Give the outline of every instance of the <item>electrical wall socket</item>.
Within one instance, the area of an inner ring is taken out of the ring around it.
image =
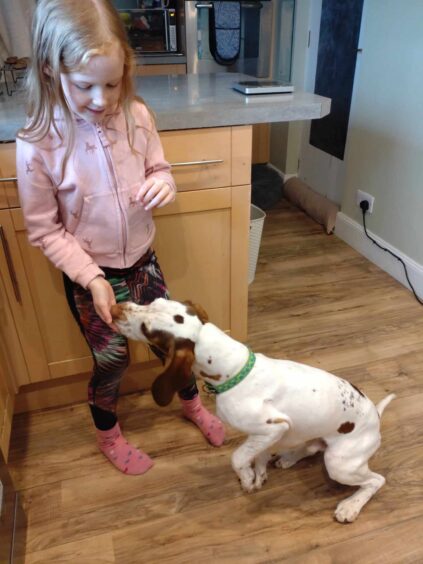
[[[357,198],[356,202],[358,207],[360,207],[360,202],[364,200],[366,200],[369,204],[369,208],[366,213],[372,213],[375,198],[371,195],[363,191],[359,190],[357,190]]]

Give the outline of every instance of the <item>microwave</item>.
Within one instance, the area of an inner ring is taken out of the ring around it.
[[[132,0],[134,1],[115,0],[115,5],[126,30],[129,43],[137,55],[178,53],[177,26],[177,13],[175,3],[170,0]]]

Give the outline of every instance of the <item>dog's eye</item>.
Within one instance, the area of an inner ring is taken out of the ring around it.
[[[184,319],[183,316],[179,315],[175,315],[174,317],[174,321],[177,323],[182,324],[184,323]]]

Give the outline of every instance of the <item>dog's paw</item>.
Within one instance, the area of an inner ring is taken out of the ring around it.
[[[266,468],[262,469],[257,469],[257,467],[256,466],[255,473],[254,489],[259,490],[267,480],[267,473]]]
[[[239,473],[239,477],[241,484],[242,489],[246,492],[248,493],[252,493],[255,489],[255,473],[252,468],[247,468],[249,469],[244,469]]]
[[[247,493],[252,493],[257,490],[254,483],[250,484],[243,484],[241,481],[241,486],[243,491]]]
[[[354,522],[357,518],[359,514],[361,509],[361,505],[354,499],[347,498],[339,503],[335,511],[334,515],[336,520],[341,523],[349,523]]]
[[[280,454],[277,458],[272,461],[274,466],[278,468],[281,468],[286,469],[291,467],[295,465],[298,460],[298,458],[293,454],[295,453],[285,452],[287,453]]]

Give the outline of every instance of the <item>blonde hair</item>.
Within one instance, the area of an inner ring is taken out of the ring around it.
[[[60,134],[54,121],[54,108],[58,106],[62,111],[66,124],[66,141],[67,145],[63,169],[72,149],[75,136],[73,114],[67,103],[61,84],[60,74],[75,71],[88,62],[92,56],[106,53],[116,42],[122,48],[124,56],[124,68],[119,102],[123,109],[126,121],[128,141],[132,151],[136,126],[130,108],[133,99],[143,100],[135,95],[132,79],[134,64],[134,54],[127,41],[124,26],[117,12],[109,0],[38,0],[32,24],[32,62],[27,81],[29,123],[18,132],[18,136],[30,142],[43,140],[53,126],[63,142],[63,134]]]

